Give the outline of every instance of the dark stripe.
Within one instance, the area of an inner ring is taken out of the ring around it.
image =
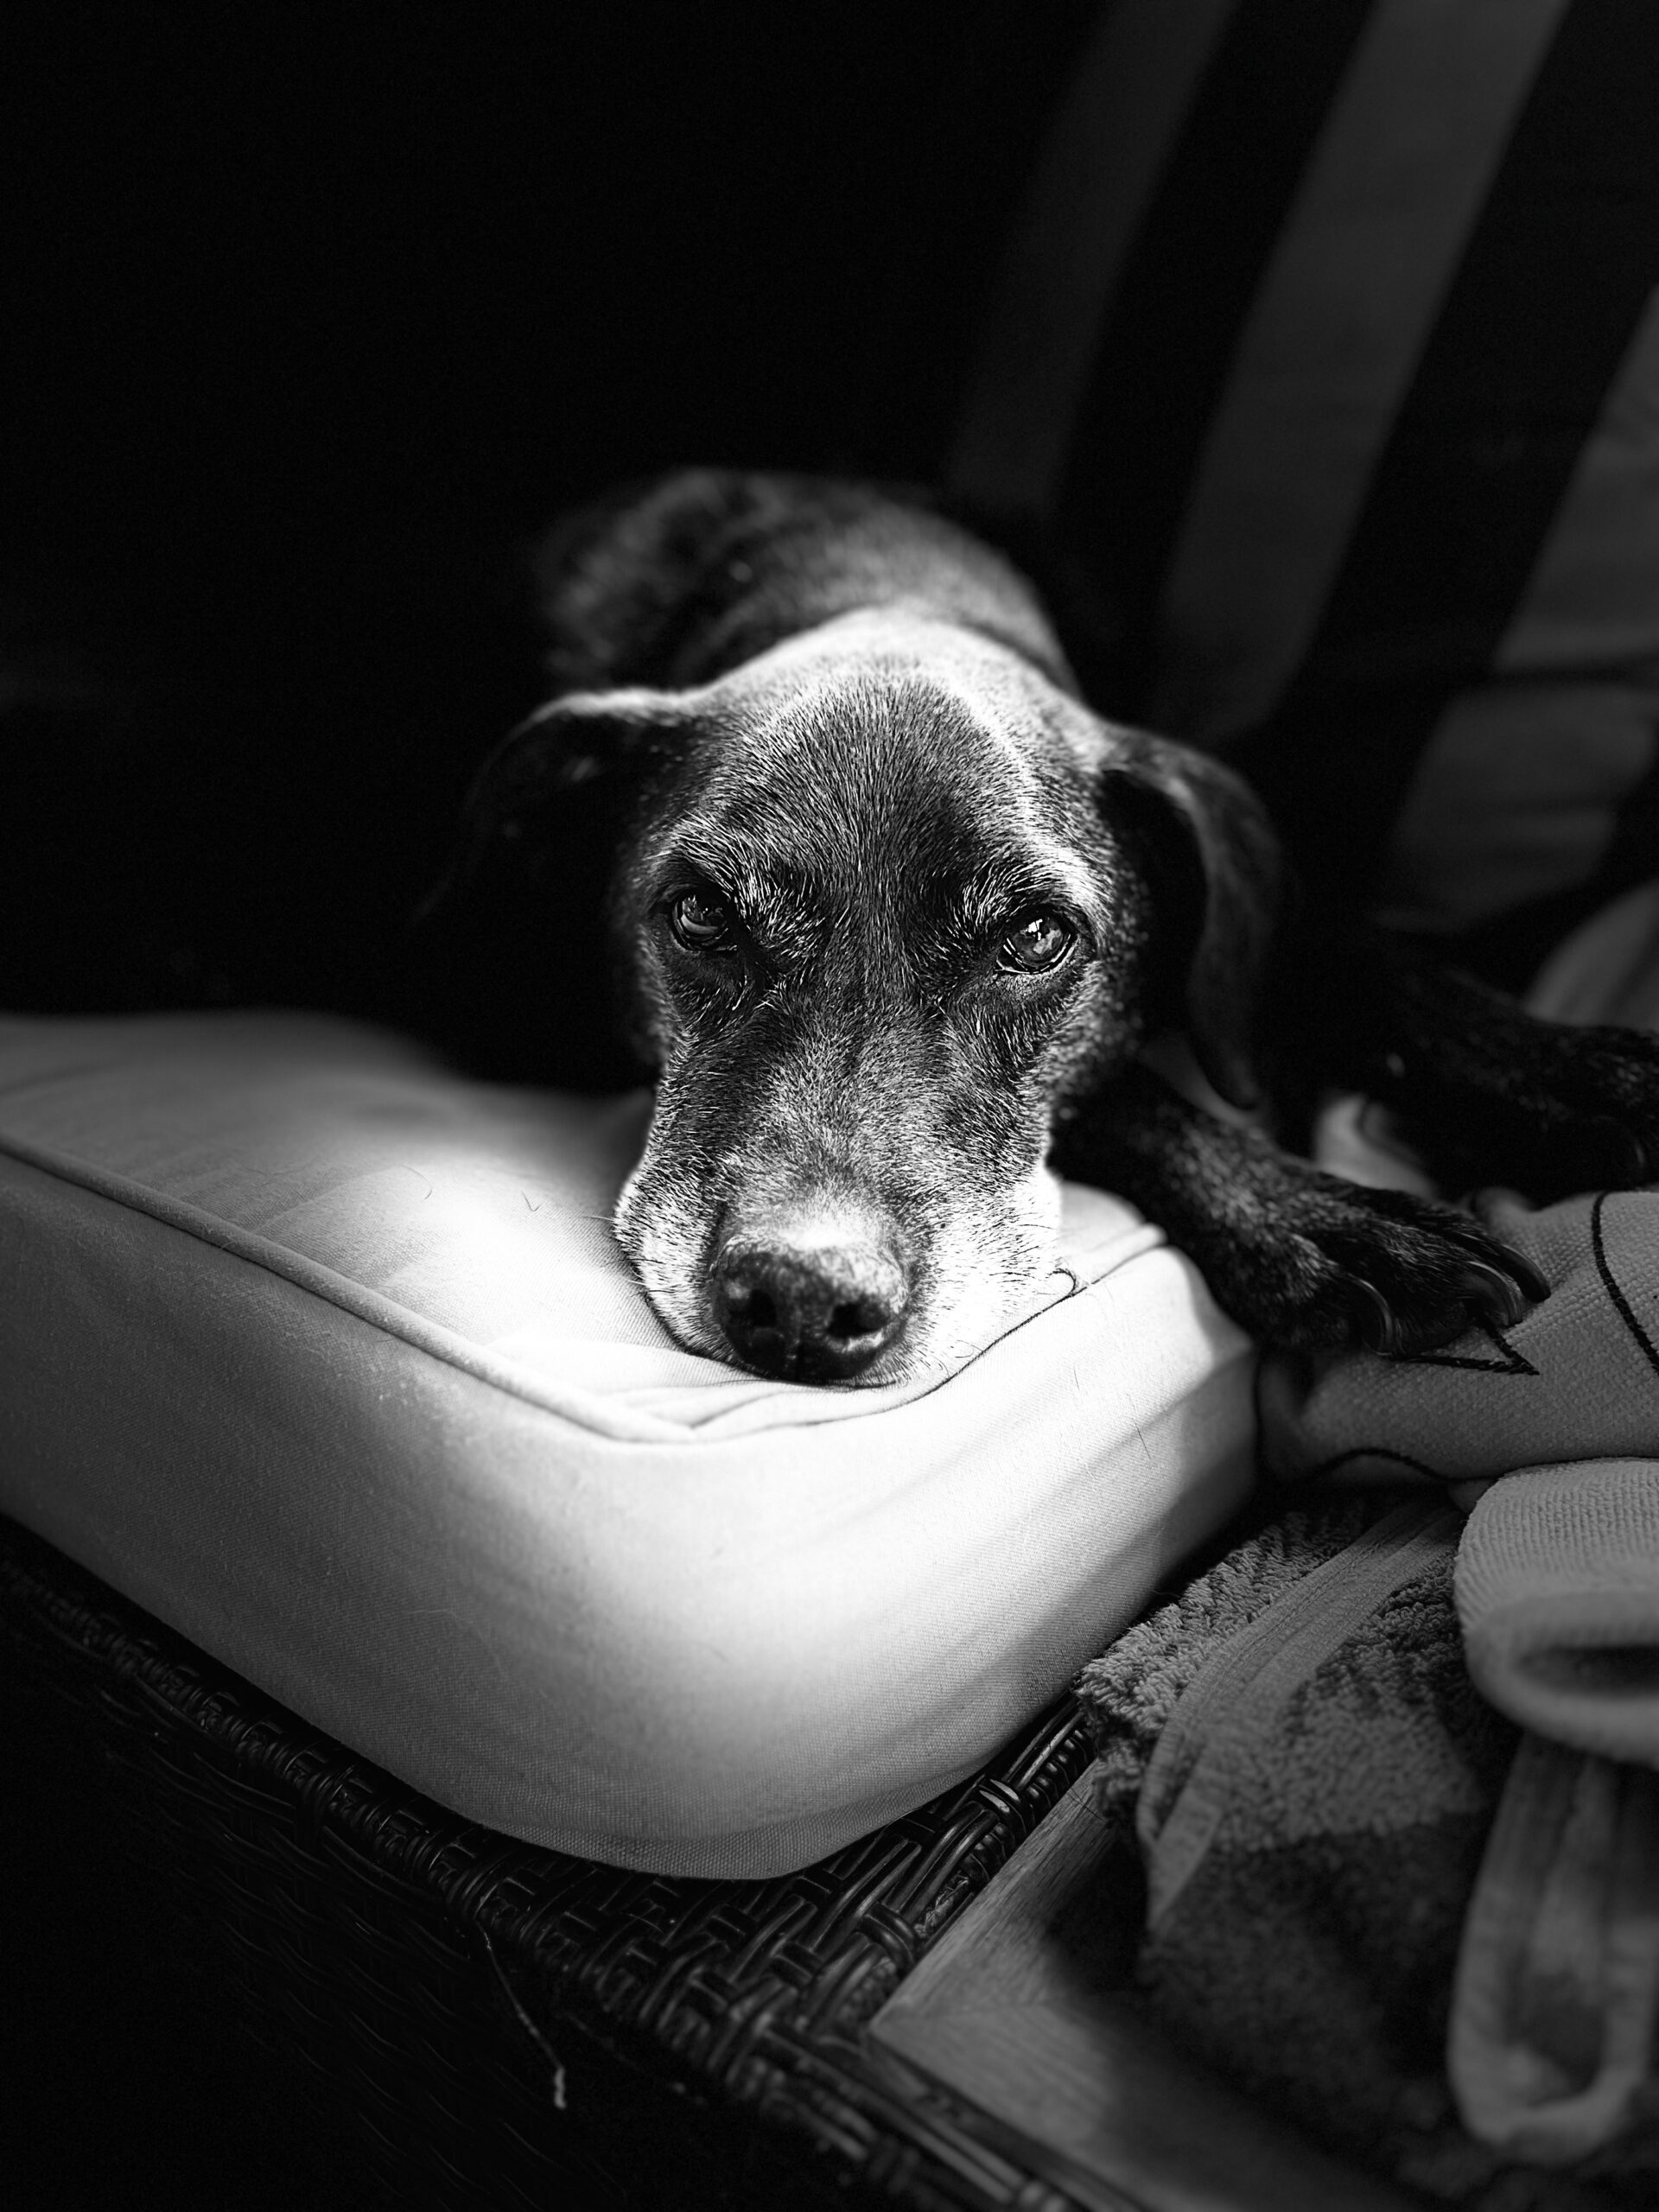
[[[848,325],[857,340],[848,371],[840,466],[850,473],[936,480],[942,468],[974,351],[972,336],[1052,117],[1101,17],[1101,0],[981,0],[959,53],[942,62],[938,99],[915,118],[909,181],[893,210],[887,273],[866,301],[849,302]]]
[[[1659,766],[1649,772],[1619,806],[1610,845],[1592,872],[1581,880],[1529,900],[1476,923],[1447,940],[1447,950],[1458,963],[1500,988],[1522,995],[1556,946],[1609,903],[1659,876]]]
[[[1309,653],[1273,717],[1231,751],[1274,805],[1302,872],[1319,888],[1370,888],[1417,760],[1452,695],[1486,675],[1659,271],[1659,8],[1649,0],[1578,0],[1547,54],[1495,185],[1393,433]]]
[[[1086,681],[1103,707],[1132,719],[1146,712],[1159,602],[1198,451],[1235,354],[1240,329],[1370,7],[1370,0],[1243,0],[1216,47],[1122,274],[1073,436],[1058,521],[1064,561],[1093,604],[1074,613],[1099,635],[1077,640]]]

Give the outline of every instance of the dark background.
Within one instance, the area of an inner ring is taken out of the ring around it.
[[[999,215],[995,145],[976,144],[962,95],[989,10],[957,6],[569,4],[515,7],[60,6],[9,11],[0,41],[5,410],[0,433],[0,1006],[63,1011],[341,999],[353,953],[397,922],[431,879],[472,767],[537,695],[523,550],[553,512],[619,477],[688,461],[916,473],[937,453],[954,343],[972,289],[931,253],[930,226],[980,195],[988,233]]]

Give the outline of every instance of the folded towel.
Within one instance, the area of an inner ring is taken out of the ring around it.
[[[1659,1768],[1659,1459],[1591,1459],[1519,1470],[1485,1491],[1470,1514],[1459,1551],[1454,1588],[1471,1673],[1482,1691],[1512,1718],[1548,1738],[1607,1757]]]
[[[1448,2068],[1461,2114],[1472,2133],[1509,2154],[1554,2163],[1583,2159],[1604,2144],[1647,2133],[1650,2155],[1659,2158],[1659,2089],[1650,2072],[1659,1997],[1659,1776],[1529,1735],[1517,1751],[1464,1928],[1448,2040]],[[1649,2177],[1659,2196],[1659,2171]]]
[[[1489,1487],[1472,1509],[1458,1554],[1454,1589],[1471,1676],[1494,1704],[1529,1727],[1511,1771],[1464,1930],[1448,2041],[1450,2075],[1467,2126],[1486,2141],[1529,2158],[1565,2162],[1653,2126],[1659,2107],[1652,2066],[1659,1992],[1659,1461],[1611,1459],[1522,1469]]]
[[[1541,1210],[1495,1192],[1482,1205],[1496,1229],[1534,1259],[1552,1285],[1550,1297],[1510,1331],[1477,1330],[1433,1355],[1265,1362],[1260,1380],[1264,1461],[1281,1478],[1338,1482],[1389,1475],[1443,1484],[1471,1510],[1458,1551],[1453,1589],[1471,1678],[1493,1705],[1529,1732],[1472,1896],[1448,2031],[1448,2063],[1467,2127],[1497,2149],[1538,2159],[1581,2160],[1603,2149],[1633,2157],[1649,2105],[1659,1955],[1654,1884],[1630,1871],[1644,1849],[1659,1859],[1659,1824],[1647,1770],[1659,1766],[1659,1191],[1587,1196]],[[1599,1834],[1586,1808],[1614,1805]]]
[[[1659,2197],[1659,2130],[1649,2125],[1645,2082],[1658,1968],[1659,1784],[1643,1770],[1593,1759],[1573,1819],[1551,1810],[1563,1784],[1538,1759],[1580,1759],[1523,1738],[1470,1681],[1452,1589],[1461,1522],[1440,1497],[1395,1491],[1328,1491],[1245,1535],[1224,1558],[1087,1668],[1078,1687],[1098,1749],[1096,1808],[1138,1841],[1148,1898],[1135,1977],[1152,2011],[1185,2045],[1340,2152],[1471,2212],[1648,2212]]]
[[[1137,1834],[1147,1881],[1148,1916],[1135,1973],[1151,2009],[1188,2047],[1340,2151],[1456,2201],[1474,2204],[1505,2164],[1460,2127],[1441,2061],[1459,1936],[1516,1733],[1472,1688],[1464,1665],[1451,1587],[1459,1519],[1439,1497],[1329,1493],[1249,1535],[1219,1563],[1090,1666],[1078,1686],[1099,1750],[1097,1808]]]

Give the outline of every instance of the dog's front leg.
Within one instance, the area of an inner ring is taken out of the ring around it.
[[[1548,1289],[1528,1262],[1462,1211],[1404,1192],[1364,1188],[1325,1173],[1252,1130],[1222,1122],[1191,1103],[1148,1068],[1137,1065],[1070,1112],[1056,1135],[1055,1164],[1061,1173],[1123,1195],[1162,1227],[1198,1266],[1220,1305],[1256,1338],[1280,1346],[1310,1350],[1359,1342],[1390,1353],[1419,1350],[1447,1341],[1475,1320],[1509,1327]]]

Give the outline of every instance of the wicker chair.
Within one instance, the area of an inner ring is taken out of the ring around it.
[[[302,2067],[318,2123],[355,2144],[364,2172],[399,2202],[459,2206],[902,2204],[1055,2212],[1077,2201],[1034,2170],[1030,2152],[868,2046],[860,2031],[908,1970],[1062,1796],[1090,1758],[1074,1705],[1061,1701],[972,1781],[802,1872],[756,1882],[677,1880],[582,1861],[496,1834],[449,1814],[316,1732],[13,1522],[0,1522],[8,1720],[44,1707],[53,1752],[82,1789],[101,1776],[116,1833],[193,1942],[207,1942],[224,2016]]]

